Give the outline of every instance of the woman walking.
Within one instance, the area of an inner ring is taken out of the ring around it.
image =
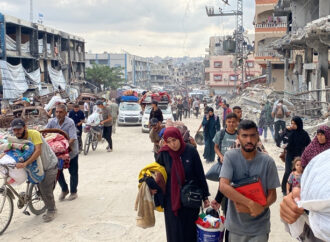
[[[282,182],[282,192],[285,196],[286,194],[286,186],[288,178],[292,171],[292,163],[295,157],[301,156],[305,148],[309,145],[311,141],[309,136],[307,132],[303,129],[303,122],[301,118],[297,116],[296,116],[292,118],[291,122],[291,126],[286,129],[285,131],[285,135],[287,138],[286,142],[287,144],[286,148],[287,152],[285,160],[285,171]]]
[[[170,242],[192,242],[197,241],[197,229],[195,223],[198,217],[199,212],[199,208],[190,208],[182,206],[180,196],[181,187],[185,184],[194,181],[194,184],[200,187],[203,192],[204,207],[208,207],[210,203],[208,199],[209,193],[207,184],[204,173],[203,167],[197,150],[191,145],[184,142],[179,129],[172,127],[168,127],[164,133],[164,140],[166,145],[161,148],[157,161],[160,165],[164,166],[168,175],[166,186],[166,191],[164,201],[164,210],[167,241]]]
[[[316,156],[324,151],[328,149],[330,149],[330,127],[326,126],[322,126],[317,130],[317,134],[316,136],[311,143],[307,146],[302,155],[302,167],[306,167],[311,160]]]
[[[204,116],[202,124],[204,132],[204,138],[205,144],[203,157],[206,159],[206,162],[213,162],[215,158],[215,154],[214,145],[213,139],[216,133],[216,132],[220,130],[220,123],[219,119],[215,114],[214,116],[214,112],[213,108],[208,108],[208,113]]]

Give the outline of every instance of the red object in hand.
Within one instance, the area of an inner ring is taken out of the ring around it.
[[[257,181],[252,182],[248,184],[240,185],[236,184],[234,185],[234,189],[246,197],[258,203],[263,206],[265,206],[267,203],[266,197],[262,186],[261,180],[258,178]]]

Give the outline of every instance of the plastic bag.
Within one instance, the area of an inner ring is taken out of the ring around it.
[[[25,169],[9,168],[9,174],[8,183],[10,183],[12,185],[19,185],[26,181],[27,179],[27,175]],[[12,164],[16,164],[16,162],[13,158],[8,155],[4,155],[0,160],[0,164],[7,164],[5,165]],[[1,172],[4,176],[5,174],[5,168],[1,167],[0,168],[0,174]]]
[[[223,163],[217,162],[208,170],[208,171],[205,176],[207,180],[219,182],[219,178],[221,170],[222,164]]]

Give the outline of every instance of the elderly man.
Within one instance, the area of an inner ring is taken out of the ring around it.
[[[29,159],[22,163],[17,163],[16,165],[17,169],[24,168],[40,157],[42,162],[43,167],[45,176],[43,180],[38,184],[43,200],[47,209],[47,213],[42,216],[44,222],[48,222],[52,221],[55,217],[56,211],[53,189],[56,182],[56,176],[58,171],[57,166],[58,161],[56,156],[42,136],[37,130],[27,129],[25,122],[21,119],[17,118],[12,121],[11,127],[15,136],[19,139],[27,140],[31,141],[35,145],[35,149],[33,153]]]
[[[56,106],[56,118],[50,119],[46,127],[47,128],[53,128],[60,129],[67,133],[69,137],[69,144],[71,149],[70,156],[70,165],[69,169],[70,177],[70,195],[67,200],[73,200],[77,198],[78,174],[78,160],[79,150],[78,146],[77,133],[74,121],[71,118],[67,117],[67,108],[64,104],[60,104]],[[61,200],[62,202],[69,193],[69,189],[64,176],[63,171],[61,171],[58,178],[58,181],[62,189],[62,191],[59,197],[60,202]]]

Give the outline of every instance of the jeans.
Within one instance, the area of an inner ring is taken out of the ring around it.
[[[181,111],[178,112],[178,116],[177,120],[182,121],[182,118],[183,112]]]
[[[187,118],[188,116],[188,109],[185,109],[184,112],[184,118]],[[190,111],[189,113],[189,118],[190,116]]]
[[[103,138],[105,138],[108,143],[108,147],[111,149],[113,148],[112,141],[112,126],[108,126],[110,127],[103,127]]]
[[[285,129],[286,124],[285,121],[281,120],[279,120],[275,122],[275,141],[277,146],[280,147],[281,140],[280,131],[281,129],[282,133]]]
[[[264,139],[267,139],[267,135],[268,127],[269,127],[271,134],[274,140],[274,129],[273,125],[268,125],[270,126],[265,126],[263,127],[264,131]]]
[[[199,107],[195,107],[195,114],[196,118],[198,118],[199,112]]]
[[[173,113],[174,122],[175,120],[176,122],[178,118],[177,117],[177,113]]]
[[[78,155],[76,156],[70,160],[70,165],[69,169],[70,177],[70,192],[73,193],[77,193],[78,179]],[[67,192],[69,191],[67,183],[66,183],[64,175],[62,170],[59,175],[58,180],[63,192]]]
[[[48,211],[54,211],[55,209],[55,203],[54,196],[53,192],[56,181],[56,177],[58,172],[57,166],[52,169],[45,171],[45,176],[43,180],[38,184],[38,186],[40,190],[42,198]]]

